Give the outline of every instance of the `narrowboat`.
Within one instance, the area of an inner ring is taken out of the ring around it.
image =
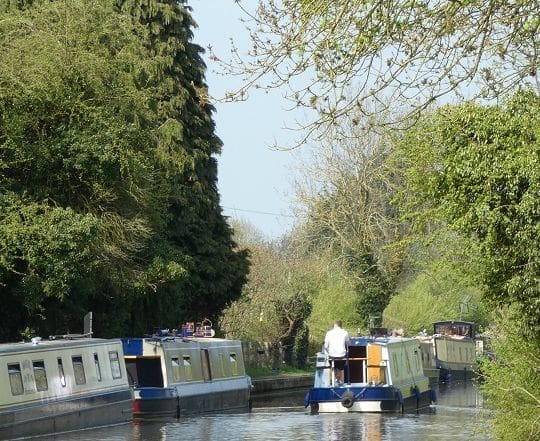
[[[168,417],[178,418],[189,415],[219,412],[233,412],[250,411],[251,378],[246,375],[241,342],[237,340],[214,338],[213,330],[208,325],[203,332],[185,333],[162,331],[150,337],[138,338],[123,338],[124,352],[129,381],[134,390],[134,417],[140,419]]]
[[[430,405],[435,399],[434,391],[430,388],[429,380],[423,373],[419,343],[416,339],[383,335],[383,336],[351,337],[347,348],[344,384],[336,384],[332,371],[333,360],[324,352],[317,353],[314,386],[305,396],[304,405],[311,408],[311,413],[348,412],[400,412],[419,409]]]
[[[417,337],[420,343],[422,352],[422,362],[426,372],[434,370],[438,372],[439,381],[446,382],[453,380],[464,380],[472,378],[475,374],[474,372],[477,360],[476,353],[475,326],[473,322],[459,321],[441,321],[433,323],[433,335],[422,335]]]
[[[121,341],[97,338],[93,338],[88,335],[53,336],[46,340],[36,337],[30,342],[0,344],[0,439],[14,439],[42,435],[50,435],[63,432],[128,422],[132,420],[133,392],[128,383]]]

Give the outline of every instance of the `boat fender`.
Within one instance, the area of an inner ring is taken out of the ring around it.
[[[437,395],[435,390],[433,389],[431,389],[430,392],[431,398],[431,402],[434,403],[437,401]]]
[[[346,408],[350,408],[353,406],[355,399],[355,394],[349,391],[344,393],[341,398],[341,404]]]

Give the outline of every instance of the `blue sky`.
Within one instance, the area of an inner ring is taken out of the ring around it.
[[[291,127],[292,115],[285,110],[288,103],[276,91],[268,94],[262,92],[251,95],[246,102],[216,103],[217,111],[214,115],[218,135],[224,143],[222,154],[218,159],[219,170],[218,185],[225,216],[247,220],[269,238],[277,238],[290,229],[295,220],[291,209],[293,201],[293,182],[292,156],[289,152],[271,150],[275,142],[289,144],[297,136],[284,128],[287,123]],[[249,40],[245,25],[240,21],[241,9],[231,0],[188,0],[188,4],[193,8],[192,14],[199,27],[194,32],[194,42],[205,48],[210,44],[218,57],[229,59],[230,39],[233,38],[244,54],[249,44]],[[218,97],[238,83],[237,79],[220,75],[215,72],[219,67],[205,57],[208,68],[206,76],[210,94]],[[244,0],[241,4],[254,5],[256,0]]]

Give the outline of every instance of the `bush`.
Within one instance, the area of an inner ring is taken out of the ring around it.
[[[494,359],[484,359],[481,363],[481,370],[485,377],[482,388],[486,395],[488,404],[496,410],[494,421],[495,434],[498,439],[506,441],[535,441],[540,439],[540,382],[538,378],[540,362],[540,343],[536,338],[531,338],[524,332],[525,327],[519,323],[523,321],[512,311],[505,311],[497,320],[497,324],[490,332],[492,337],[490,343],[495,354]]]

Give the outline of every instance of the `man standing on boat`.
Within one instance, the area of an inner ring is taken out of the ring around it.
[[[344,383],[345,358],[347,353],[347,347],[349,340],[349,335],[347,331],[343,329],[341,320],[336,320],[332,329],[327,332],[325,338],[324,347],[333,366],[333,373],[335,381],[338,385]]]

